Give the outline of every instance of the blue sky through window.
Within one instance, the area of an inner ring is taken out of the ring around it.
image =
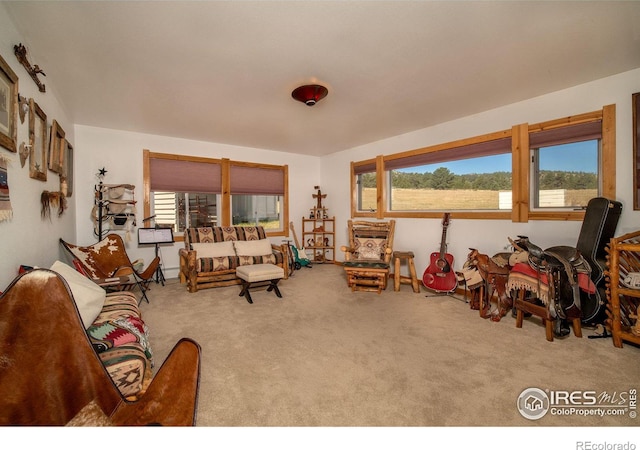
[[[597,173],[598,157],[598,140],[589,141],[566,144],[555,146],[542,151],[540,165],[540,170],[555,170]],[[511,154],[504,154],[479,158],[446,162],[410,168],[399,169],[400,172],[417,173],[433,172],[440,167],[445,167],[455,174],[461,175],[475,173],[511,172]]]

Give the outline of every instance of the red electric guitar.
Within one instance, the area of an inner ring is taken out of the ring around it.
[[[430,264],[425,271],[423,275],[423,285],[427,288],[439,292],[446,293],[454,291],[457,286],[457,278],[453,269],[454,257],[450,254],[446,252],[446,233],[449,222],[450,213],[445,213],[442,224],[442,238],[439,252],[432,252],[430,258]]]

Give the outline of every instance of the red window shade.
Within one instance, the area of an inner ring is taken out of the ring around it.
[[[221,193],[221,164],[190,161],[154,158],[150,158],[149,162],[150,170],[150,191],[157,191],[199,193],[205,193],[216,194]]]
[[[501,154],[511,153],[511,139],[510,137],[476,143],[458,147],[451,148],[439,151],[421,153],[410,156],[393,159],[385,160],[385,170],[390,170],[434,164],[448,161],[461,160]]]
[[[589,122],[530,133],[530,148],[537,148],[589,140],[602,139],[602,121],[596,121],[594,122]]]
[[[276,169],[235,165],[231,165],[230,170],[230,193],[237,195],[284,195],[284,173],[283,169]]]

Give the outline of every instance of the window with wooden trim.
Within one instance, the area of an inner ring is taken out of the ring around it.
[[[352,207],[352,217],[362,216],[360,217],[375,216],[378,207],[377,203],[378,189],[376,166],[376,160],[372,159],[355,163],[352,163],[352,171],[353,175],[352,180]]]
[[[389,188],[387,209],[388,213],[443,211],[511,211],[512,174],[511,141],[510,131],[494,134],[456,142],[443,146],[419,150],[384,158],[384,168]]]
[[[216,226],[263,226],[269,235],[285,235],[288,231],[288,166],[282,166],[217,159],[157,153],[143,150],[144,178],[144,217],[153,217],[144,226],[154,225],[171,227],[178,236],[188,227]]]
[[[512,129],[401,153],[379,156],[374,160],[352,162],[352,215],[374,215],[379,218],[390,217],[440,217],[444,210],[459,218],[476,218],[511,219],[515,222],[525,222],[531,219],[560,220],[581,220],[584,215],[583,209],[590,198],[601,195],[615,200],[615,104],[598,111],[533,125],[514,125]],[[577,157],[587,165],[581,170],[576,168]],[[562,200],[550,198],[562,191]],[[374,197],[377,203],[372,207]]]
[[[616,194],[615,105],[609,105],[600,110],[526,126],[526,135],[522,141],[521,171],[525,175],[520,182],[520,221],[535,220],[582,220],[587,203],[591,198],[600,196],[615,200]]]

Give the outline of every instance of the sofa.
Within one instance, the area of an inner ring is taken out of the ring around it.
[[[278,245],[270,244],[263,226],[251,227],[244,227],[240,226],[230,227],[215,226],[211,227],[187,228],[184,233],[184,248],[179,249],[179,259],[180,263],[179,274],[180,282],[187,285],[188,292],[195,293],[201,288],[228,286],[242,283],[236,275],[236,268],[243,265],[258,264],[273,264],[284,269],[284,279],[288,278],[288,268],[285,245]]]
[[[0,393],[0,425],[152,425],[186,426],[195,425],[200,369],[200,345],[187,338],[180,339],[152,378],[148,346],[140,341],[144,328],[135,297],[129,291],[107,294],[97,285],[62,263],[56,262],[51,269],[33,269],[19,275],[0,297]],[[127,325],[119,324],[124,317]],[[106,332],[105,324],[111,324]]]
[[[136,296],[130,291],[107,292],[102,288],[70,266],[57,260],[51,267],[53,271],[61,275],[68,284],[72,292],[89,339],[93,347],[116,386],[124,397],[134,398],[144,393],[152,378],[153,356],[148,337],[148,329],[142,318]]]

